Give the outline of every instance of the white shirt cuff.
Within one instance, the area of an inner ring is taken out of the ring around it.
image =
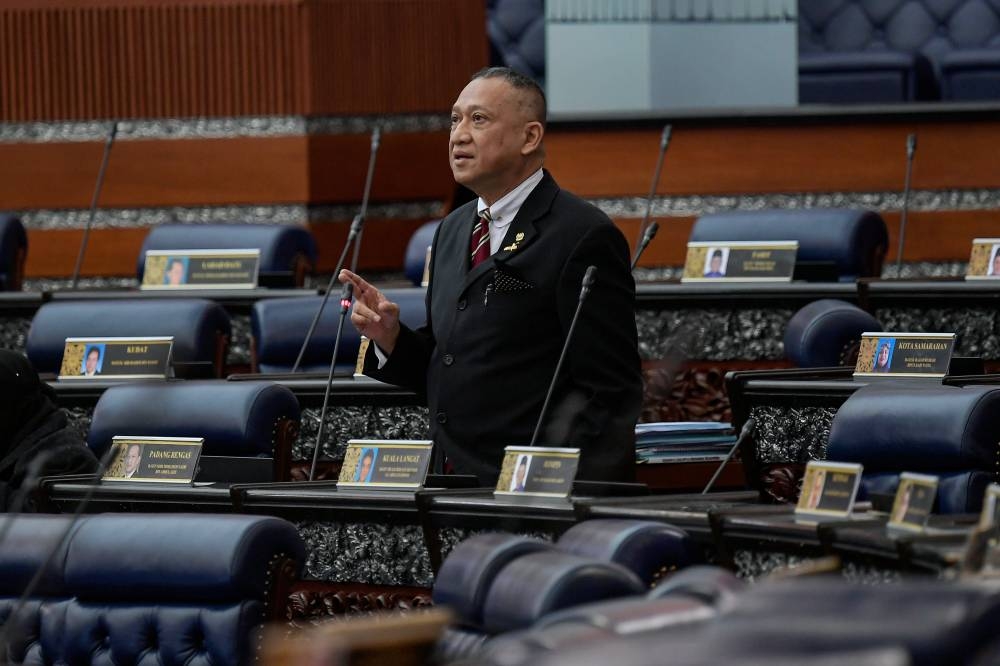
[[[377,368],[381,370],[388,361],[388,357],[380,347],[372,340],[372,345],[375,354],[377,358],[378,362]]]

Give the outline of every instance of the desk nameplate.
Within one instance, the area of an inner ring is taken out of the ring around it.
[[[579,462],[580,449],[574,448],[507,446],[505,452],[494,496],[527,496],[557,498],[565,498],[571,494]]]
[[[183,250],[159,251],[150,250],[146,253],[143,280],[140,288],[144,290],[190,290],[221,289],[253,289],[257,287],[260,258],[260,249],[202,250]]]
[[[197,471],[198,462],[204,442],[202,438],[137,436],[114,436],[112,445],[117,449],[108,468],[103,476],[101,481],[120,482],[192,483]]]
[[[58,380],[130,379],[163,378],[170,377],[171,371],[173,337],[167,336],[150,337],[122,337],[66,338]]]
[[[682,282],[790,282],[793,276],[799,243],[795,241],[720,241],[716,242],[688,242],[687,252]]]
[[[423,488],[429,467],[434,443],[428,440],[349,440],[338,482],[336,487],[363,490],[411,490]]]

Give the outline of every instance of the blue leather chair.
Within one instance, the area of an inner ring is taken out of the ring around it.
[[[106,514],[82,517],[74,526],[61,546],[58,542],[73,519],[67,516],[17,516],[0,553],[0,621],[6,623],[32,575],[58,546],[46,574],[19,614],[6,652],[9,663],[41,664],[174,663],[239,666],[256,662],[257,632],[263,623],[282,617],[290,583],[297,577],[305,558],[304,542],[290,523],[272,517],[169,514]]]
[[[226,224],[165,224],[153,228],[147,236],[140,252],[137,264],[137,277],[141,284],[143,278],[146,252],[152,250],[231,249],[260,249],[259,281],[263,285],[288,285],[301,286],[306,275],[313,271],[317,258],[317,247],[311,233],[304,227],[268,224],[230,223]]]
[[[859,277],[880,277],[882,264],[888,245],[888,235],[885,223],[879,214],[872,211],[836,208],[819,208],[799,210],[769,209],[757,211],[731,211],[705,215],[696,220],[688,241],[799,241],[797,262],[832,264],[840,281],[852,282]]]
[[[872,384],[857,391],[841,406],[833,420],[827,450],[827,460],[864,464],[863,486],[866,492],[894,492],[901,472],[918,472],[941,476],[941,486],[937,502],[937,513],[963,513],[980,511],[985,486],[992,480],[1000,455],[1000,389],[986,385],[957,387],[937,385],[912,385],[895,382]]]
[[[181,382],[143,382],[111,387],[104,392],[94,408],[87,444],[99,457],[105,452],[116,435],[204,437],[203,456],[270,457],[274,458],[274,475],[277,480],[290,480],[291,450],[298,432],[300,413],[298,401],[288,388],[272,382],[256,381],[188,380]]]
[[[0,214],[0,291],[17,291],[21,290],[24,274],[24,268],[27,255],[28,245],[26,232],[19,218],[9,214]]]
[[[434,236],[441,220],[436,220],[425,224],[418,228],[411,237],[406,249],[404,265],[404,271],[406,278],[412,282],[414,286],[421,286],[423,279],[428,249],[432,246]]]
[[[302,297],[282,299],[263,299],[254,304],[251,313],[252,355],[253,371],[268,373],[288,372],[292,369],[311,322],[320,305],[321,297]],[[332,294],[304,356],[300,370],[307,372],[328,372],[339,319],[339,300]],[[426,320],[425,290],[414,288],[384,289],[386,297],[399,304],[401,321],[412,328],[423,326]],[[355,368],[361,336],[347,318],[344,324],[343,335],[338,353],[337,366],[340,371]]]
[[[808,304],[795,313],[789,321],[784,336],[784,347],[786,355],[797,367],[816,367],[854,366],[862,333],[881,330],[881,324],[871,315],[855,305],[835,299],[821,299]]]
[[[174,336],[173,357],[176,372],[180,375],[187,370],[204,375],[222,376],[231,329],[230,317],[221,305],[205,299],[145,299],[54,301],[45,304],[35,313],[26,341],[27,356],[39,373],[59,373],[66,337],[119,337]]]
[[[487,22],[486,29],[490,44],[491,55],[490,59],[491,65],[503,65],[529,76],[544,86],[545,72],[545,33],[544,0],[490,0],[487,5]]]
[[[940,63],[942,98],[949,101],[989,101],[1000,100],[1000,30],[992,39],[992,48],[954,51],[941,56]]]

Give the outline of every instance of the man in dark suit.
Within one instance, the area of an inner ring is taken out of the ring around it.
[[[544,161],[545,99],[537,83],[506,68],[490,68],[475,75],[453,106],[449,147],[450,163],[455,179],[480,197],[457,209],[440,223],[433,244],[427,300],[427,326],[415,331],[399,324],[398,307],[357,275],[345,270],[339,279],[355,284],[354,325],[373,342],[365,359],[365,374],[427,394],[432,436],[458,472],[477,475],[484,484],[495,484],[505,446],[529,443],[578,301],[582,278],[589,265],[597,267],[596,283],[583,307],[539,444],[581,448],[579,479],[631,480],[634,472],[634,427],[641,403],[641,381],[634,313],[634,285],[629,266],[629,248],[622,234],[602,211],[561,189],[542,166]]]

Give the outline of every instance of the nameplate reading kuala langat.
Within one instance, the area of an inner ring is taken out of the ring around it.
[[[841,519],[849,517],[853,508],[863,469],[860,464],[837,463],[820,461],[810,461],[807,465],[802,484],[801,493],[795,511],[795,519],[812,522],[834,519]]]
[[[854,376],[870,378],[887,377],[903,377],[941,379],[948,373],[955,342],[955,334],[947,333],[911,333],[865,332],[862,336]]]
[[[67,338],[59,374],[59,380],[164,378],[170,376],[171,370],[173,337],[162,336],[137,338],[115,337],[87,338]]]
[[[233,249],[229,250],[196,250],[146,251],[143,278],[141,289],[148,290],[248,289],[257,287],[260,258],[260,249]]]
[[[576,448],[536,447],[524,446],[507,446],[505,452],[500,473],[494,495],[501,496],[567,497],[571,494],[579,462],[580,450]]]
[[[797,241],[721,241],[717,242],[688,242],[687,253],[681,282],[709,282],[718,281],[751,282],[787,282],[791,280],[794,272],[798,245]]]
[[[137,436],[114,436],[112,445],[116,450],[111,459],[111,463],[102,477],[103,481],[155,482],[166,483],[192,483],[197,470],[197,466],[204,440],[199,438]]]
[[[432,442],[428,440],[349,440],[338,482],[338,488],[374,489],[383,490],[411,490],[423,487],[428,469],[432,452]]]

